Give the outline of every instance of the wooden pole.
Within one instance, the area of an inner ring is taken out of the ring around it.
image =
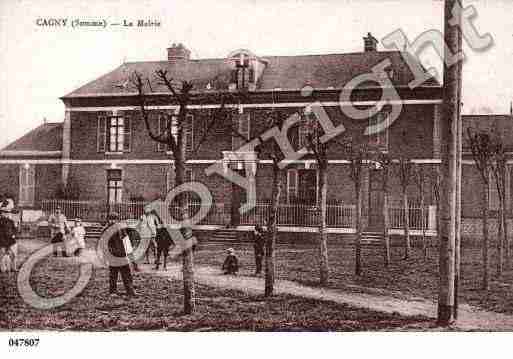
[[[440,240],[439,279],[438,316],[438,325],[449,326],[454,320],[455,277],[456,223],[457,165],[458,123],[458,117],[460,101],[459,64],[444,67],[443,95],[442,140],[442,167],[441,219],[442,223]],[[448,23],[452,17],[452,10],[455,4],[461,0],[444,0],[444,36],[447,47],[453,53],[460,53],[459,42],[460,30],[458,26],[452,26]]]
[[[458,89],[458,97],[457,132],[457,144],[456,167],[456,217],[455,240],[455,289],[453,315],[456,320],[458,316],[458,303],[459,305],[458,297],[460,285],[461,269],[461,187],[462,165],[462,125],[461,110],[463,105],[461,101],[462,79],[462,70],[463,62],[459,60],[458,65],[457,83]],[[458,49],[462,50],[462,35],[460,30],[458,33]]]

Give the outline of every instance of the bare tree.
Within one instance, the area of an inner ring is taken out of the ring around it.
[[[328,259],[327,236],[327,172],[328,166],[327,149],[327,145],[320,141],[321,133],[318,123],[317,118],[311,114],[306,110],[304,115],[307,128],[307,149],[312,151],[317,163],[318,184],[319,190],[316,207],[318,212],[317,214],[319,233],[318,239],[319,241],[320,285],[327,285],[329,278],[329,264]]]
[[[367,163],[368,156],[367,155],[367,151],[362,147],[357,148],[355,144],[351,143],[346,145],[346,151],[349,162],[350,172],[350,177],[353,183],[355,191],[356,217],[355,251],[355,275],[361,275],[361,247],[362,225],[362,185],[363,171]]]
[[[272,177],[273,175],[272,186],[271,211],[267,220],[267,228],[268,234],[266,239],[265,260],[265,286],[264,295],[268,297],[273,295],[275,279],[275,249],[278,227],[277,219],[281,193],[282,189],[282,170],[280,167],[280,156],[281,152],[279,146],[275,141],[263,144],[258,147],[259,156],[264,155],[272,160]],[[274,109],[267,113],[267,130],[274,127],[281,131],[288,116],[287,113]]]
[[[507,243],[507,229],[506,206],[505,188],[506,186],[506,165],[507,161],[505,148],[500,137],[496,135],[493,140],[493,159],[491,163],[491,170],[493,174],[497,192],[499,199],[499,209],[497,215],[498,232],[497,245],[497,253],[498,257],[497,264],[497,277],[501,276],[503,271],[504,247],[508,248]]]
[[[488,250],[489,244],[488,221],[489,193],[489,187],[490,173],[492,165],[492,161],[494,154],[494,148],[489,134],[482,132],[473,133],[469,127],[468,132],[469,143],[476,166],[481,176],[482,184],[482,201],[481,205],[482,209],[482,222],[483,240],[482,245],[483,267],[483,280],[482,285],[483,289],[488,290],[489,288],[489,255]]]
[[[419,194],[420,204],[420,213],[421,221],[422,245],[423,255],[426,260],[428,253],[428,247],[426,241],[425,229],[426,225],[425,215],[426,217],[425,208],[425,174],[424,168],[421,163],[414,166],[414,181],[416,185]]]
[[[405,248],[404,259],[409,259],[410,249],[411,251],[410,233],[408,193],[407,192],[409,186],[412,178],[412,164],[411,159],[404,154],[399,156],[398,171],[398,175],[402,192],[403,217],[403,225]]]
[[[381,181],[383,196],[383,217],[384,223],[383,228],[384,252],[385,266],[388,266],[390,263],[390,248],[389,223],[389,180],[390,174],[392,167],[392,161],[388,153],[384,152],[379,152],[378,155],[377,162],[379,165],[381,172]]]
[[[145,124],[148,135],[155,142],[166,145],[170,150],[174,159],[175,179],[175,186],[183,185],[186,160],[186,150],[184,137],[187,115],[189,110],[188,105],[194,100],[196,95],[192,94],[193,82],[184,80],[176,81],[169,77],[166,70],[157,70],[154,74],[157,84],[165,86],[169,92],[169,104],[178,104],[178,114],[162,111],[158,113],[165,122],[165,130],[157,132],[152,128],[149,111],[146,106],[150,96],[153,91],[150,78],[144,78],[139,72],[134,72],[130,75],[129,82],[137,91],[137,98],[140,112]],[[190,248],[185,250],[182,255],[182,265],[184,296],[184,314],[191,314],[195,309],[194,262],[193,252]],[[185,196],[179,195],[177,199],[179,221],[183,222],[187,217],[187,204]],[[225,97],[222,96],[221,105],[212,115],[208,128],[212,128],[218,118],[225,116]]]
[[[436,219],[437,237],[438,243],[441,243],[442,230],[441,228],[442,224],[441,215],[441,207],[440,209],[441,203],[441,172],[440,167],[437,166],[431,173],[432,185],[432,189],[436,207]]]

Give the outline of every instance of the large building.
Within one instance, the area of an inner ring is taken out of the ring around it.
[[[149,138],[138,104],[137,94],[128,77],[135,72],[150,79],[152,91],[147,97],[146,104],[155,132],[162,128],[161,111],[175,112],[178,107],[166,87],[155,80],[154,71],[165,70],[172,79],[192,81],[195,95],[189,106],[185,136],[187,152],[187,178],[204,183],[212,191],[215,214],[205,220],[206,224],[231,224],[235,226],[248,224],[256,218],[241,215],[238,210],[246,192],[218,174],[207,175],[205,169],[220,161],[235,169],[243,167],[235,154],[242,141],[232,130],[232,126],[241,134],[249,139],[266,129],[269,111],[275,110],[303,114],[312,104],[320,102],[333,125],[344,125],[345,131],[328,146],[328,224],[332,227],[349,228],[353,225],[345,210],[354,208],[355,196],[342,139],[370,143],[374,149],[388,153],[391,158],[405,156],[426,167],[429,174],[440,162],[440,140],[441,86],[433,77],[414,88],[407,85],[416,77],[408,65],[417,60],[406,53],[378,51],[376,39],[369,34],[364,39],[363,51],[356,53],[290,56],[258,56],[247,50],[237,50],[220,59],[191,59],[189,50],[181,44],[168,48],[166,61],[125,63],[112,71],[62,97],[65,106],[64,123],[45,123],[0,151],[0,179],[4,191],[10,194],[22,208],[40,208],[46,201],[66,194],[79,200],[113,204],[134,201],[150,201],[163,196],[173,185],[173,158],[169,151]],[[306,150],[304,155],[293,161],[283,172],[282,223],[297,228],[314,224],[308,217],[319,193],[315,158]],[[365,227],[378,229],[383,223],[381,206],[383,198],[379,166],[371,166],[363,173],[363,208]],[[378,105],[389,87],[393,87],[401,99],[402,110],[398,118],[383,130],[370,136],[364,136],[365,129],[384,121],[390,114],[389,105],[383,105],[377,113],[362,119],[351,118],[343,110],[343,106],[354,106],[360,110]],[[255,168],[246,175],[255,177],[258,203],[265,207],[271,196],[271,161],[253,155],[249,157]],[[466,217],[478,216],[476,202],[479,191],[475,189],[477,175],[467,176],[468,171],[474,171],[464,166],[463,213]],[[214,110],[221,105],[212,94],[234,93],[245,92],[238,100],[224,105],[231,113],[223,123],[218,123],[207,133],[208,124]],[[345,103],[339,99],[342,89],[355,78],[373,73],[378,65],[384,65],[380,82],[364,81],[351,91],[350,99]],[[434,231],[436,209],[432,193],[433,177],[426,175],[426,227]],[[305,131],[301,122],[289,130],[288,136],[296,151],[305,146]],[[399,207],[400,191],[398,176],[392,175],[390,181],[391,206]],[[509,128],[510,117],[490,118],[471,117],[466,123],[479,124],[493,122]],[[417,202],[418,192],[413,182],[408,188],[412,204]],[[399,227],[400,213],[392,226]],[[197,145],[206,134],[205,140],[198,150]]]

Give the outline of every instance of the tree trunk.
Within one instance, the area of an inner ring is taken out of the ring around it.
[[[502,213],[503,233],[503,246],[505,246],[506,266],[508,266],[510,259],[510,250],[508,238],[508,225],[507,221],[508,209],[506,199],[506,167],[504,163],[501,166],[500,178],[502,189],[501,197],[500,199],[502,203],[502,207],[503,209]]]
[[[383,191],[383,223],[384,223],[383,227],[384,251],[385,251],[384,256],[385,266],[389,266],[390,264],[390,239],[388,231],[389,231],[389,226],[388,203],[388,190],[385,188]]]
[[[192,248],[186,248],[182,255],[182,268],[184,297],[184,314],[192,314],[195,310],[195,297],[194,274],[194,257]],[[184,183],[185,161],[185,148],[184,143],[179,143],[179,149],[178,153],[174,153],[175,161],[175,185],[178,187]],[[187,204],[185,196],[180,194],[177,198],[178,202],[178,206],[180,209],[180,216],[179,220],[183,223],[187,212]]]
[[[361,236],[362,228],[361,230],[362,214],[361,187],[361,179],[359,178],[357,182],[355,182],[356,206],[356,224],[355,247],[355,274],[359,276],[361,273]]]
[[[426,225],[425,216],[425,208],[424,210],[425,203],[423,189],[421,189],[420,198],[420,205],[421,225],[422,242],[423,256],[425,260],[428,256],[428,247],[426,241],[425,229]]]
[[[499,193],[499,207],[497,215],[497,224],[498,228],[497,243],[497,271],[496,276],[498,280],[502,276],[503,268],[503,232],[504,228],[503,217],[503,204],[501,199],[502,195]]]
[[[265,289],[264,293],[265,297],[269,297],[273,295],[274,290],[275,274],[274,247],[275,247],[277,232],[277,219],[279,199],[281,191],[281,181],[279,176],[280,174],[278,164],[273,162],[273,175],[272,198],[270,218],[268,219],[268,223],[265,254]]]
[[[318,206],[320,211],[319,226],[319,234],[320,268],[320,285],[327,285],[329,277],[329,265],[328,261],[327,238],[327,225],[326,221],[327,209],[327,167],[323,164],[319,164],[319,185],[320,193]]]
[[[489,291],[489,263],[488,244],[489,240],[488,235],[488,204],[489,200],[488,195],[488,185],[484,180],[483,183],[482,208],[482,229],[483,239],[482,246],[483,268],[483,276],[482,289]]]
[[[406,188],[403,188],[403,194],[402,192],[403,202],[403,210],[404,214],[403,227],[404,234],[405,248],[405,252],[404,259],[408,259],[409,257],[411,246],[410,240],[409,225],[409,208],[407,192]]]

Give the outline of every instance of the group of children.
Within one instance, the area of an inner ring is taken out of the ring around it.
[[[49,217],[48,221],[51,231],[51,241],[54,246],[54,256],[58,256],[60,252],[64,257],[73,256],[80,256],[85,248],[85,237],[86,231],[80,218],[75,219],[75,226],[70,226],[65,215],[61,212],[61,208],[57,207],[56,212]]]

